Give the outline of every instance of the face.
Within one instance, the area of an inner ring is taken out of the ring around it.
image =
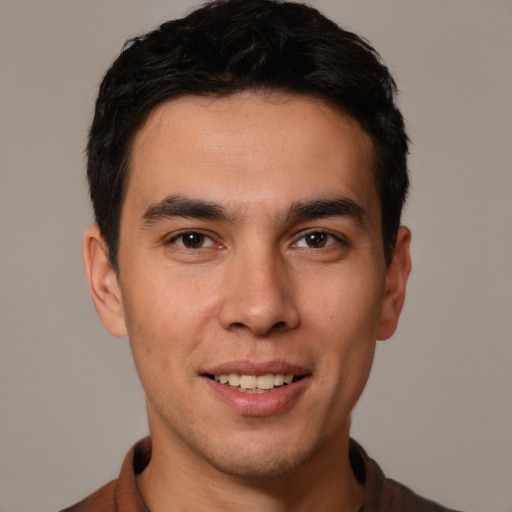
[[[148,416],[153,442],[169,445],[178,454],[229,474],[259,477],[286,473],[326,453],[348,437],[349,415],[365,385],[373,358],[376,338],[390,336],[398,319],[392,266],[385,266],[381,235],[379,202],[372,174],[372,144],[354,120],[315,100],[298,97],[245,93],[221,99],[183,98],[158,106],[134,139],[130,175],[122,212],[119,253],[119,281],[110,273],[107,286],[119,300],[118,308],[97,306],[104,323],[114,335],[128,334],[138,373],[147,397]]]

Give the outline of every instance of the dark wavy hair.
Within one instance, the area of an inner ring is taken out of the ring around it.
[[[317,98],[351,115],[371,138],[375,155],[375,180],[381,204],[383,242],[386,261],[390,262],[408,186],[407,161],[408,141],[402,116],[396,105],[396,84],[379,55],[367,41],[348,31],[342,29],[313,8],[302,4],[272,0],[213,0],[182,18],[166,22],[154,31],[128,40],[122,52],[107,72],[100,87],[87,147],[87,172],[96,221],[106,242],[111,263],[118,270],[118,252],[121,210],[128,177],[131,141],[151,111],[164,101],[187,95],[222,97],[246,90],[288,92]]]

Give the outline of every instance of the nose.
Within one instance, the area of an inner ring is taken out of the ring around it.
[[[256,253],[246,253],[242,256],[234,259],[226,273],[226,285],[220,312],[220,322],[225,330],[245,330],[257,336],[268,336],[272,333],[295,329],[300,323],[299,311],[294,301],[293,284],[289,270],[279,256],[269,250]]]

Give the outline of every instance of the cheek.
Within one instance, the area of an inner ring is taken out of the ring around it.
[[[307,324],[310,332],[309,336],[314,340],[315,360],[319,362],[318,370],[323,384],[339,390],[344,403],[343,407],[350,409],[360,395],[368,377],[373,360],[377,334],[377,330],[383,293],[383,279],[369,267],[365,273],[358,273],[348,270],[344,275],[340,272],[324,283],[328,283],[321,291],[311,292],[307,310]]]
[[[127,286],[123,291],[123,302],[129,339],[135,360],[136,366],[151,366],[155,371],[169,366],[179,359],[183,360],[194,344],[194,331],[197,324],[197,316],[190,306],[190,302],[183,290],[173,285],[165,279],[160,279],[153,282],[146,278],[139,287]]]
[[[371,266],[367,266],[362,270],[348,266],[332,272],[321,279],[321,286],[316,286],[320,279],[311,279],[312,285],[305,286],[301,293],[301,308],[309,320],[319,330],[338,334],[339,339],[347,342],[361,338],[376,338],[377,329],[383,297],[385,277]]]
[[[122,290],[124,306],[130,330],[135,334],[151,333],[155,335],[169,333],[175,331],[187,332],[199,324],[207,311],[211,309],[214,296],[213,292],[214,284],[182,272],[178,272],[174,269],[163,266],[158,271],[148,272],[134,277]]]

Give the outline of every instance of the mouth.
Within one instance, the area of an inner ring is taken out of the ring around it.
[[[245,360],[239,360],[222,363],[218,366],[206,368],[199,374],[209,390],[233,413],[239,417],[266,417],[276,415],[284,412],[300,402],[302,396],[306,394],[310,386],[313,373],[309,368],[300,366],[284,360],[274,360],[262,362],[253,362]]]
[[[306,375],[284,374],[278,373],[274,374],[270,373],[262,375],[253,375],[233,373],[227,374],[205,374],[206,377],[219,383],[235,391],[248,394],[262,394],[274,392],[287,386],[303,379]]]

